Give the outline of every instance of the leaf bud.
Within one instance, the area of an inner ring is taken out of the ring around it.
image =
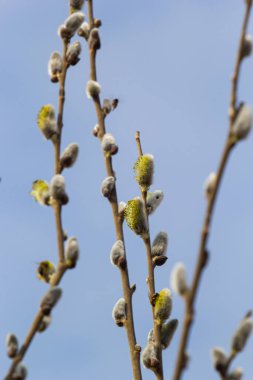
[[[51,317],[50,315],[44,315],[38,327],[37,331],[40,333],[44,332],[49,326],[51,323],[52,318]]]
[[[158,351],[157,347],[153,342],[149,342],[143,350],[141,355],[141,359],[144,367],[152,370],[155,371],[159,368],[160,364]]]
[[[135,177],[136,180],[140,186],[143,191],[147,191],[152,183],[153,179],[154,167],[154,157],[150,154],[146,154],[141,156],[140,156],[134,165]]]
[[[7,354],[9,358],[13,358],[17,355],[18,351],[18,341],[17,337],[13,333],[9,333],[6,338]]]
[[[223,372],[226,367],[228,358],[223,348],[219,347],[214,347],[211,351],[211,355],[213,366],[218,372],[223,373]]]
[[[205,181],[203,186],[203,190],[206,198],[207,198],[208,201],[212,195],[213,192],[216,185],[217,176],[215,172],[211,172]]]
[[[244,139],[247,137],[251,129],[252,125],[252,113],[251,109],[248,105],[244,104],[243,104],[240,109],[231,128],[231,133],[235,140],[236,141]]]
[[[52,308],[56,305],[62,294],[62,290],[58,287],[51,287],[44,297],[42,298],[41,302],[40,307],[44,315],[49,315],[51,312]]]
[[[124,268],[126,264],[125,252],[124,245],[122,240],[117,240],[112,247],[110,254],[110,260],[112,264],[112,265],[117,266],[121,268]]]
[[[172,309],[172,298],[170,289],[164,288],[156,295],[154,307],[154,314],[155,318],[159,324],[161,324],[166,321],[169,317],[171,313]]]
[[[69,46],[67,50],[66,56],[67,62],[68,64],[73,66],[77,64],[80,60],[79,55],[80,57],[81,51],[81,45],[79,41],[76,41],[70,45]]]
[[[43,106],[38,113],[37,122],[39,128],[47,140],[48,139],[52,139],[57,133],[57,126],[55,118],[55,113],[54,108],[52,105],[48,104],[48,105]]]
[[[99,124],[96,124],[93,129],[93,134],[96,138],[98,136],[99,130]]]
[[[243,350],[250,335],[253,327],[253,321],[251,318],[247,317],[243,319],[242,320],[232,339],[231,346],[232,350],[236,352],[239,352]]]
[[[68,196],[65,191],[65,180],[63,176],[59,174],[57,174],[52,177],[50,184],[50,194],[54,200],[55,200],[59,202],[64,205],[68,203]]]
[[[86,88],[86,94],[89,99],[94,98],[95,98],[100,94],[101,88],[100,84],[97,81],[91,80],[90,79],[87,83]]]
[[[239,367],[235,369],[230,373],[228,375],[226,378],[226,380],[241,380],[243,375],[243,373],[244,373],[242,368]]]
[[[79,147],[78,144],[74,143],[72,143],[68,145],[64,151],[60,159],[60,163],[62,168],[68,168],[72,167],[75,163],[77,159],[79,151]]]
[[[12,380],[25,380],[28,374],[28,371],[26,366],[22,363],[18,363],[16,367],[12,376]]]
[[[187,291],[188,291],[188,287],[186,277],[186,271],[185,267],[183,263],[179,262],[174,267],[171,274],[171,284],[173,291],[182,296],[184,296]]]
[[[144,238],[147,236],[148,230],[148,223],[144,207],[144,204],[142,200],[138,197],[128,201],[126,206],[124,210],[124,215],[126,222],[130,229],[131,229],[138,235],[139,235]]]
[[[112,134],[106,133],[103,137],[101,143],[102,148],[105,154],[109,156],[112,155],[116,154],[118,151],[118,147],[116,144],[116,142],[114,137]]]
[[[102,21],[100,19],[96,19],[95,17],[93,24],[94,22],[94,26],[97,28],[101,27],[102,25]]]
[[[48,65],[48,73],[50,77],[51,81],[51,82],[55,83],[59,81],[59,75],[61,74],[62,68],[62,61],[61,56],[59,52],[56,51],[51,54],[50,59]]]
[[[112,316],[117,326],[122,327],[123,327],[126,319],[126,303],[124,299],[125,298],[120,298],[115,305],[112,312]]]
[[[152,214],[155,211],[162,201],[164,196],[162,191],[160,190],[155,190],[157,191],[147,193],[146,204],[147,211],[148,215]]]
[[[70,12],[73,13],[79,11],[83,8],[84,4],[84,0],[70,0]]]
[[[89,24],[87,22],[83,22],[78,31],[78,35],[81,37],[84,37],[87,41],[89,37],[90,29]]]
[[[110,200],[112,197],[115,191],[115,178],[113,176],[109,176],[104,179],[101,185],[101,193],[102,193],[104,197],[108,198]]]
[[[66,241],[65,255],[66,261],[69,267],[70,268],[74,268],[79,258],[79,247],[78,243],[77,238],[73,236],[73,237],[68,238],[67,243]]]
[[[92,50],[99,50],[101,47],[100,37],[98,28],[93,28],[90,32],[88,40],[89,49]]]

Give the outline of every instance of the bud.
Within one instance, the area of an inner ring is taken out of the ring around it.
[[[171,274],[171,284],[173,291],[182,296],[188,291],[188,289],[186,277],[186,272],[185,267],[183,263],[179,262],[174,267]]]
[[[10,333],[9,333],[6,338],[7,354],[9,358],[13,358],[17,355],[18,351],[18,340],[16,336],[14,334]]]
[[[135,178],[138,183],[143,191],[147,191],[152,183],[153,179],[154,165],[154,157],[150,154],[146,154],[139,157],[134,166],[135,176]]]
[[[51,323],[52,318],[51,317],[50,315],[44,315],[41,322],[40,323],[38,327],[37,331],[40,333],[44,332],[49,326]]]
[[[77,64],[80,60],[79,56],[81,53],[81,45],[79,41],[76,41],[70,45],[69,46],[67,50],[66,56],[67,62],[68,64],[73,66]]]
[[[112,108],[112,107],[110,99],[104,99],[103,104],[103,111],[105,115],[107,115],[111,112]]]
[[[59,75],[61,74],[62,68],[62,61],[61,56],[59,52],[56,51],[51,54],[50,59],[48,65],[48,73],[52,82],[54,82],[54,83],[59,81]]]
[[[69,238],[68,239],[66,243],[65,254],[66,261],[68,265],[70,268],[74,268],[79,258],[79,248],[77,239],[74,236]]]
[[[93,22],[95,27],[98,28],[102,26],[102,21],[100,19],[96,19],[96,17]]]
[[[147,193],[146,206],[148,214],[149,215],[153,213],[160,204],[163,199],[164,196],[162,191],[158,190],[155,190],[157,191]]]
[[[47,139],[52,139],[57,133],[57,126],[55,118],[55,113],[54,108],[52,105],[48,104],[48,105],[43,106],[40,110],[38,114],[37,121],[38,126],[45,137]]]
[[[50,198],[49,190],[49,186],[47,182],[43,180],[37,180],[33,182],[32,186],[32,190],[30,193],[30,195],[34,198],[36,202],[40,203],[42,205],[49,205],[51,201]]]
[[[63,176],[59,174],[55,175],[54,175],[50,183],[50,194],[54,200],[58,201],[59,202],[64,205],[68,203],[68,196],[65,191],[65,180]]]
[[[161,324],[162,323],[168,319],[171,313],[172,307],[172,298],[170,290],[166,288],[163,288],[157,295],[155,299],[154,311],[154,315],[157,322]]]
[[[144,207],[144,204],[142,200],[138,197],[137,197],[132,200],[128,201],[126,206],[124,210],[124,215],[126,222],[130,228],[131,229],[138,235],[142,236],[144,238],[147,236],[148,232],[148,223]]]
[[[170,344],[171,342],[178,325],[178,321],[177,319],[173,319],[168,322],[162,325],[161,328],[161,343],[162,349],[166,349]],[[148,342],[152,342],[155,343],[155,341],[153,329],[149,331],[148,338]]]
[[[245,58],[251,55],[252,49],[252,37],[250,35],[246,35],[244,41],[242,48],[241,55],[241,59]]]
[[[243,139],[245,139],[248,135],[251,129],[252,123],[252,113],[251,109],[248,105],[244,104],[243,104],[240,109],[232,126],[231,131],[232,135],[235,139],[237,141]]]
[[[205,195],[208,201],[212,195],[214,189],[216,185],[217,176],[216,173],[212,172],[211,172],[205,181],[203,186],[203,190]]]
[[[110,254],[110,260],[112,264],[112,265],[117,266],[122,268],[124,267],[126,263],[125,252],[123,241],[119,240],[117,240],[112,247]]]
[[[99,30],[97,28],[93,28],[90,33],[89,36],[88,41],[89,49],[92,50],[99,50],[101,46],[100,38],[99,34]]]
[[[110,200],[115,191],[115,178],[113,176],[109,176],[104,179],[101,185],[101,193],[102,193],[104,197],[108,198]]]
[[[14,380],[25,380],[28,374],[28,371],[26,366],[22,363],[18,363],[15,369],[11,379]]]
[[[90,31],[89,24],[86,22],[84,22],[80,27],[78,31],[78,35],[81,37],[83,37],[87,40],[88,40]]]
[[[111,106],[112,104],[112,110],[115,110],[117,108],[119,101],[119,99],[118,98],[114,98],[112,101]]]
[[[73,13],[79,11],[83,8],[84,2],[84,0],[70,0],[70,12]]]
[[[124,298],[120,298],[115,305],[112,312],[112,316],[117,326],[121,327],[124,325],[126,318],[126,304]]]
[[[166,254],[168,243],[168,234],[165,232],[162,231],[158,233],[155,238],[152,245],[151,252],[152,257],[157,256],[165,256]]]
[[[238,367],[229,374],[228,375],[226,378],[226,380],[240,380],[242,379],[243,373],[244,373],[242,368]]]
[[[57,32],[60,38],[64,39],[62,40],[68,39],[70,38],[70,34],[68,30],[64,24],[63,24],[61,25],[60,25]]]
[[[154,370],[158,369],[160,364],[157,346],[153,343],[151,342],[150,341],[144,349],[143,349],[141,357],[142,361],[144,367],[149,369]]]
[[[74,35],[84,21],[84,14],[81,12],[76,12],[72,14],[65,20],[64,25],[66,29],[67,37],[70,38]]]
[[[37,277],[42,281],[47,282],[45,283],[50,283],[50,281],[53,275],[56,271],[55,267],[53,263],[47,260],[39,263],[36,273],[37,273]]]
[[[77,159],[79,151],[79,147],[78,144],[74,143],[70,143],[64,151],[60,159],[61,167],[64,168],[69,168],[73,166]]]
[[[211,350],[211,354],[213,366],[218,372],[223,372],[226,367],[228,358],[225,352],[222,348],[218,347],[216,347]]]
[[[124,212],[126,207],[126,203],[122,201],[121,201],[118,206],[118,213],[121,223],[123,223],[124,217]]]
[[[58,287],[53,287],[49,289],[49,290],[46,294],[42,299],[41,302],[40,307],[44,315],[49,315],[52,309],[57,303],[59,299],[60,299],[62,294],[62,290]]]
[[[118,147],[116,144],[116,142],[114,137],[112,134],[106,133],[103,137],[101,143],[102,148],[105,154],[109,156],[112,155],[116,154],[118,151]]]
[[[86,88],[86,94],[89,99],[94,98],[95,98],[100,94],[101,88],[100,84],[97,82],[93,80],[89,80],[87,83]]]
[[[98,136],[99,128],[99,124],[96,124],[93,129],[93,134],[96,138]]]
[[[241,322],[232,339],[231,346],[232,350],[236,352],[239,352],[243,350],[250,335],[252,330],[253,325],[253,321],[251,318],[247,317],[246,316]]]

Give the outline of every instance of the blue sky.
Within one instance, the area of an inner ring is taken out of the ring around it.
[[[230,90],[230,83],[243,15],[244,0],[205,1],[192,0],[149,2],[142,0],[134,3],[114,0],[103,2],[95,0],[95,16],[102,19],[102,47],[98,57],[98,75],[103,97],[119,97],[119,108],[107,118],[108,131],[114,134],[119,146],[119,153],[114,159],[119,199],[126,201],[139,194],[132,168],[137,156],[134,134],[137,129],[141,131],[143,150],[155,156],[155,179],[153,189],[162,189],[165,195],[163,202],[150,221],[152,239],[161,230],[167,231],[170,239],[167,264],[156,271],[157,290],[170,286],[170,272],[175,262],[184,261],[190,279],[196,257],[205,204],[201,186],[209,173],[216,169],[225,139],[228,122],[227,114]],[[67,17],[68,1],[0,0],[0,31],[2,36],[1,85],[0,94],[1,114],[0,145],[0,217],[1,235],[0,298],[2,302],[0,317],[0,378],[4,377],[10,362],[6,357],[4,343],[6,334],[12,330],[23,341],[47,286],[36,279],[36,262],[46,259],[57,260],[55,226],[51,210],[39,206],[29,196],[32,182],[40,177],[49,181],[53,174],[53,153],[51,144],[43,139],[36,125],[36,115],[41,106],[48,103],[57,104],[57,85],[50,83],[47,72],[47,63],[52,50],[61,50],[61,42],[57,35],[57,28]],[[125,331],[116,327],[111,317],[112,306],[122,295],[119,274],[110,264],[109,253],[115,239],[110,207],[100,194],[100,185],[106,174],[99,144],[91,133],[96,120],[92,103],[86,98],[85,87],[88,76],[88,55],[84,44],[81,62],[68,72],[62,148],[73,141],[80,144],[80,156],[74,168],[64,173],[70,200],[63,213],[63,224],[69,235],[77,236],[81,249],[81,258],[76,269],[67,273],[62,283],[63,297],[54,311],[52,325],[48,331],[36,337],[25,359],[31,379],[88,379],[128,380],[132,378]],[[210,349],[218,344],[228,350],[231,337],[241,318],[248,309],[252,309],[253,185],[252,169],[253,141],[251,136],[235,148],[228,165],[215,210],[214,221],[208,246],[211,253],[209,264],[204,274],[198,298],[196,321],[192,331],[189,352],[192,361],[183,379],[218,379],[211,366]],[[145,280],[147,272],[144,248],[141,240],[125,227],[126,246],[131,283],[136,283],[137,290],[133,298],[137,340],[142,347],[152,323]],[[239,89],[239,99],[253,106],[253,57],[244,62]],[[253,338],[235,362],[245,370],[244,380],[252,379]],[[164,351],[164,364],[166,379],[171,378],[180,334],[178,330],[169,350]],[[182,319],[183,306],[180,298],[174,295],[173,317]],[[143,379],[154,379],[153,374],[143,368]]]

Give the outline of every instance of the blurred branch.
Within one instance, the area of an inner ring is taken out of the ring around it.
[[[231,129],[237,113],[237,106],[236,102],[238,82],[242,59],[242,52],[245,39],[246,31],[249,20],[250,12],[252,5],[252,1],[246,0],[245,12],[238,51],[234,71],[232,78],[232,84],[230,106],[229,112],[230,120],[229,130],[220,162],[217,173],[216,182],[212,193],[208,201],[203,223],[199,247],[199,250],[192,282],[191,286],[185,297],[185,308],[183,325],[177,358],[173,380],[179,380],[185,367],[185,359],[187,356],[186,350],[189,339],[190,331],[194,320],[195,304],[197,293],[200,283],[201,276],[207,260],[207,250],[206,248],[208,240],[214,207],[227,162],[232,149],[235,143],[231,136]]]
[[[132,296],[133,292],[130,285],[127,263],[124,268],[120,268],[121,279],[123,291],[123,295],[127,306],[127,316],[125,326],[127,334],[133,372],[134,380],[141,380],[142,378],[140,364],[140,347],[137,345],[136,340],[134,325],[132,303]],[[116,185],[113,194],[110,200],[115,228],[116,239],[124,242],[124,238],[122,224],[119,217],[118,208],[117,192]],[[99,95],[93,97],[94,104],[97,116],[98,124],[99,126],[98,137],[101,141],[106,132],[105,123],[105,115],[102,108]],[[91,47],[89,48],[90,68],[90,80],[97,81],[96,64],[96,55],[97,49]],[[115,178],[115,173],[113,169],[112,160],[111,156],[104,154],[104,159],[107,175]],[[92,0],[88,0],[88,17],[90,32],[94,27],[93,4]]]

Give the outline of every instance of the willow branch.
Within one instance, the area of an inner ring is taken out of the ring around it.
[[[156,322],[155,318],[154,307],[154,298],[156,294],[155,285],[154,265],[153,264],[151,252],[151,245],[149,227],[149,219],[147,211],[147,206],[146,201],[147,195],[147,191],[141,190],[142,197],[144,204],[144,208],[147,220],[148,228],[148,232],[147,237],[144,237],[143,239],[146,251],[148,274],[147,282],[148,286],[150,303],[152,308],[153,324],[154,337],[158,351],[159,367],[156,372],[156,376],[157,380],[163,380],[163,370],[162,357],[161,336],[161,332],[160,325]],[[140,133],[138,130],[135,135],[139,157],[143,155],[140,138]]]
[[[187,356],[186,350],[189,339],[190,332],[194,319],[194,310],[197,293],[200,283],[201,276],[207,260],[207,246],[213,214],[215,204],[227,163],[234,144],[230,134],[231,128],[235,119],[237,108],[236,102],[239,77],[242,59],[242,51],[251,9],[252,1],[247,1],[237,56],[232,81],[230,108],[229,112],[230,118],[229,132],[225,144],[218,168],[215,187],[208,201],[203,223],[197,259],[193,278],[191,286],[185,298],[185,306],[183,326],[180,340],[179,347],[173,380],[179,380],[185,367],[185,360]]]
[[[141,380],[142,378],[140,363],[140,348],[137,344],[136,340],[133,315],[132,302],[132,297],[133,291],[130,285],[127,263],[125,268],[120,268],[121,281],[123,290],[123,294],[127,307],[127,317],[125,325],[126,332],[127,334],[134,380]],[[118,210],[117,190],[115,185],[115,189],[111,200],[110,201],[113,217],[115,229],[116,239],[124,242],[124,238],[122,224],[119,217]],[[105,116],[102,108],[99,95],[93,98],[95,108],[99,127],[98,137],[101,140],[106,132],[105,123]],[[97,80],[96,65],[96,50],[89,48],[90,70],[90,79],[95,81]],[[115,177],[115,173],[113,169],[112,161],[111,157],[104,154],[104,159],[107,175]],[[93,4],[92,0],[88,0],[88,15],[90,28],[91,30],[94,24],[93,8]]]

